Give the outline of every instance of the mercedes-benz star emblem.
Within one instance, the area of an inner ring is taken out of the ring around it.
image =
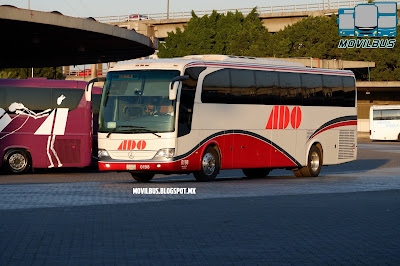
[[[133,152],[130,152],[129,151],[128,156],[130,159],[134,159],[135,156]]]

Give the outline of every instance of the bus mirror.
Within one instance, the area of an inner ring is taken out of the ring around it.
[[[89,81],[86,87],[85,91],[85,95],[86,101],[91,101],[91,96],[93,87],[95,82],[105,82],[105,78],[101,78],[101,77],[99,78],[95,78]]]
[[[174,82],[171,89],[169,91],[169,100],[176,100],[178,88],[179,88],[180,82],[176,81],[178,82]]]
[[[173,79],[170,84],[169,89],[169,99],[172,100],[176,100],[178,89],[181,82],[181,81],[186,80],[190,77],[187,75],[183,75],[185,76],[178,76]]]
[[[87,102],[91,101],[91,94],[94,83],[95,82],[87,84],[85,92],[85,95],[86,101],[89,101]]]

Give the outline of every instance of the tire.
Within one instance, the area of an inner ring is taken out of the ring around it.
[[[294,169],[293,172],[296,177],[317,177],[319,174],[323,163],[321,150],[316,146],[314,145],[310,149],[307,161],[307,165],[304,167],[298,169]]]
[[[9,149],[5,154],[3,160],[3,165],[6,172],[10,174],[22,174],[26,173],[31,169],[32,165],[32,160],[30,154],[26,150],[20,149]]]
[[[201,170],[197,172],[194,172],[194,177],[195,177],[197,181],[204,182],[211,181],[215,180],[216,177],[219,172],[220,168],[220,164],[219,157],[217,152],[214,148],[210,147],[208,147],[205,151],[202,157],[201,164]]]
[[[156,174],[148,173],[131,173],[132,177],[138,182],[143,183],[149,182],[154,176]]]
[[[269,174],[270,170],[269,168],[253,168],[249,169],[242,169],[243,173],[246,177],[253,178],[260,178],[265,177]]]

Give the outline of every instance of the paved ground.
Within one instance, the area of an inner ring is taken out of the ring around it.
[[[206,183],[195,182],[192,175],[174,176],[159,176],[150,184],[137,184],[127,173],[98,173],[88,170],[70,169],[69,174],[54,170],[33,175],[17,176],[0,175],[0,265],[35,264],[39,265],[114,264],[293,264],[379,264],[399,265],[400,258],[400,144],[392,142],[373,142],[361,140],[359,146],[359,160],[351,163],[323,168],[321,178],[294,178],[290,171],[274,170],[268,178],[246,179],[239,170],[223,171],[216,182]],[[180,187],[196,188],[197,195],[132,195],[132,188],[176,188]]]

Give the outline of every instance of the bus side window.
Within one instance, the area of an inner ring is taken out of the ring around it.
[[[189,75],[189,79],[183,81],[182,84],[180,99],[178,123],[178,137],[180,137],[189,134],[191,130],[194,101],[196,92],[197,82],[199,74],[206,68],[200,67],[202,68],[189,68],[186,70],[184,75]]]
[[[322,88],[322,78],[320,74],[303,74],[301,78],[302,79],[303,97],[303,105],[306,106],[324,106],[325,104],[325,95]]]
[[[83,96],[84,90],[82,89],[53,89],[52,98],[52,109],[59,108],[59,107],[63,108],[67,108],[71,111],[77,108]],[[66,96],[58,106],[57,99],[62,95]]]
[[[255,86],[255,78],[254,71],[250,70],[246,70],[230,69],[231,85],[231,95],[230,104],[256,104],[257,99],[255,93],[256,93]]]
[[[341,76],[329,75],[323,75],[323,84],[325,88],[331,90],[331,100],[329,104],[326,105],[330,106],[345,106],[345,94],[343,90],[342,78]]]
[[[6,111],[7,111],[8,107],[8,105],[7,107],[5,102],[6,98],[6,91],[2,88],[0,88],[0,108],[1,108]]]
[[[40,112],[48,109],[52,109],[51,102],[51,98],[52,90],[49,88],[44,88],[22,87],[7,87],[6,92],[7,95],[5,103],[7,110],[11,103],[18,102],[16,103],[21,103],[27,108],[35,112]],[[21,100],[21,95],[24,95],[23,100]]]
[[[278,78],[278,73],[273,71],[261,71],[255,71],[256,85],[256,96],[258,104],[271,105],[280,105],[280,98],[278,86],[279,85]]]
[[[382,111],[380,110],[374,110],[373,113],[373,120],[382,120]]]
[[[280,104],[283,105],[302,105],[303,95],[302,97],[301,81],[300,74],[298,73],[290,73],[283,72],[279,73],[280,95]]]
[[[204,78],[202,91],[201,100],[204,103],[229,103],[230,101],[231,91],[229,69],[224,69],[211,73]]]
[[[355,81],[353,77],[342,77],[343,81],[344,101],[344,105],[342,106],[349,107],[355,107],[356,99]]]

